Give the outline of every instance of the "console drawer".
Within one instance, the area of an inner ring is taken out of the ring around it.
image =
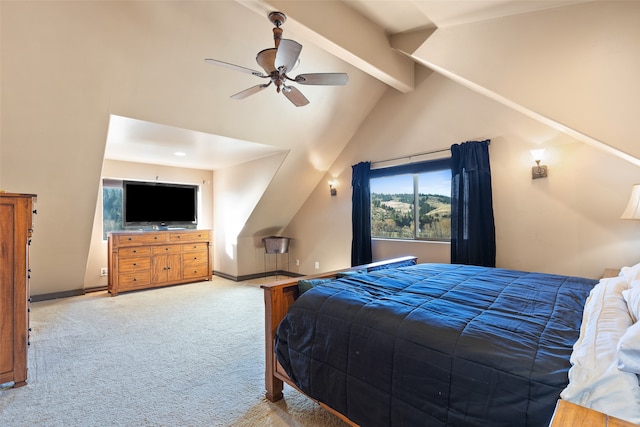
[[[201,252],[183,253],[183,265],[186,269],[189,266],[205,263],[209,264],[208,263],[209,259],[208,258],[209,255],[207,251],[199,251]]]
[[[116,236],[118,246],[126,246],[141,245],[166,242],[166,235],[158,233],[139,233],[141,234],[117,235]]]
[[[120,248],[118,252],[120,258],[126,257],[141,256],[147,256],[151,254],[151,248],[147,246],[145,247],[132,247]]]
[[[201,278],[205,280],[209,277],[208,265],[207,261],[202,263],[194,264],[188,265],[190,266],[185,265],[183,269],[183,278],[186,279]]]
[[[152,247],[152,253],[153,255],[174,254],[180,254],[181,252],[181,245],[158,245],[160,246],[156,246]]]
[[[151,265],[151,261],[150,257],[133,257],[131,258],[120,258],[118,261],[118,270],[121,272],[129,272],[143,270],[149,270]]]
[[[207,242],[195,242],[193,243],[183,244],[183,252],[203,252],[201,251],[207,252],[209,247]]]
[[[169,241],[172,243],[183,242],[198,241],[209,242],[209,232],[206,230],[193,230],[189,232],[177,232],[169,234]]]
[[[144,287],[149,286],[150,282],[150,270],[132,273],[122,273],[118,275],[119,285],[123,288],[131,288]]]

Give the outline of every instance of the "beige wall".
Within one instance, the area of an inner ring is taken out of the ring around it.
[[[301,273],[314,273],[313,263],[317,260],[324,271],[349,265],[351,237],[350,196],[351,165],[365,160],[380,161],[401,156],[408,156],[470,140],[491,139],[490,149],[497,244],[497,264],[501,267],[594,277],[599,277],[605,267],[618,267],[640,262],[640,222],[618,220],[626,204],[632,184],[637,181],[640,171],[637,166],[580,142],[437,74],[422,70],[415,93],[405,94],[389,91],[384,97],[285,231],[294,238],[301,262]],[[380,241],[373,244],[376,257],[416,254],[421,262],[446,262],[448,246],[438,243],[391,244]],[[544,146],[548,153],[544,163],[549,166],[549,178],[531,180],[532,160],[528,150]],[[339,182],[338,197],[330,197],[326,181],[335,176]]]
[[[218,42],[234,32],[241,21],[252,44],[263,47],[263,31],[253,32],[265,19],[235,2],[46,2],[0,2],[2,24],[0,186],[7,191],[39,194],[32,252],[32,294],[42,294],[80,289],[94,284],[85,275],[95,270],[92,240],[109,118],[113,114],[273,145],[289,153],[268,183],[260,181],[265,193],[259,198],[250,186],[252,178],[233,186],[235,192],[248,194],[255,205],[238,237],[234,266],[223,264],[230,274],[248,274],[263,271],[258,239],[276,229],[295,238],[292,248],[303,272],[313,272],[316,260],[323,271],[347,265],[350,258],[350,166],[362,160],[380,160],[442,148],[465,140],[490,138],[498,241],[498,262],[500,266],[596,276],[602,268],[637,262],[640,224],[618,220],[631,186],[638,178],[638,167],[580,141],[587,135],[626,152],[637,153],[640,60],[637,47],[639,10],[637,2],[603,2],[493,21],[437,31],[420,52],[421,57],[449,70],[450,75],[485,88],[483,95],[419,66],[414,93],[402,94],[380,83],[307,43],[305,49],[317,70],[346,66],[351,79],[331,111],[314,109],[323,99],[303,109],[290,110],[285,103],[257,104],[222,102],[213,89],[212,74],[201,61],[215,46],[221,57],[238,58],[237,46]],[[548,148],[549,179],[531,181],[528,149],[540,146]],[[487,92],[496,93],[531,112],[549,115],[558,126],[549,126],[488,97]],[[419,253],[422,260],[443,257],[442,245]],[[245,75],[231,75],[223,83],[243,87]],[[338,197],[328,196],[327,180],[338,179]],[[406,252],[404,244],[379,253]],[[576,129],[572,137],[558,129]]]
[[[252,237],[242,237],[241,233],[248,219],[265,193],[278,169],[286,157],[288,153],[279,153],[265,158],[216,171],[214,191],[215,201],[215,226],[214,239],[215,243],[214,264],[214,271],[236,277],[245,274],[252,274],[263,270],[263,260],[256,257],[256,244]],[[278,232],[278,227],[270,229],[262,229],[257,234],[261,237]]]
[[[262,93],[246,103],[228,99],[230,94],[256,83],[247,75],[209,66],[202,59],[213,56],[249,66],[256,52],[272,43],[271,26],[264,17],[231,0],[223,1],[164,1],[160,2],[118,1],[71,2],[67,1],[1,2],[1,123],[0,184],[7,191],[39,194],[31,257],[33,268],[31,287],[33,295],[75,290],[94,285],[92,279],[85,283],[88,264],[93,272],[92,235],[110,114],[270,145],[289,153],[275,179],[279,188],[271,187],[249,217],[250,230],[245,227],[243,238],[252,246],[240,250],[254,251],[252,237],[267,224],[287,224],[356,129],[386,88],[384,84],[300,38],[305,47],[305,65],[308,70],[346,70],[350,76],[349,85],[341,88],[308,88],[304,93],[316,101],[303,109],[297,109],[275,93]],[[322,108],[323,94],[340,89],[340,102]],[[233,265],[232,269],[254,268],[257,262],[251,257],[248,267]]]
[[[165,182],[198,185],[200,193],[198,220],[198,229],[213,229],[213,171],[191,169],[109,160],[104,160],[102,172],[102,178]],[[102,239],[102,179],[99,184],[98,197],[93,224],[89,254],[86,266],[84,284],[83,289],[107,286],[107,278],[100,275],[100,268],[108,267],[107,241]]]

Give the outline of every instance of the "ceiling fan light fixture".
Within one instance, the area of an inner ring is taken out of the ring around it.
[[[281,38],[283,30],[279,27],[287,20],[283,12],[272,12],[267,16],[274,25],[273,31],[275,47],[262,50],[256,56],[256,61],[260,67],[264,69],[266,75],[261,72],[214,59],[204,59],[208,63],[221,66],[270,80],[268,84],[257,85],[244,90],[231,96],[232,99],[243,99],[264,89],[273,82],[278,93],[282,92],[295,106],[303,106],[309,103],[308,99],[295,87],[283,85],[286,80],[305,85],[345,85],[349,76],[345,73],[321,73],[301,74],[295,77],[291,77],[286,74],[298,66],[300,53],[303,45],[295,41]]]

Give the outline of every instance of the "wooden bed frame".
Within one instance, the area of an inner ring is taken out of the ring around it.
[[[370,270],[385,265],[403,264],[412,260],[417,260],[416,256],[406,256],[329,272],[283,280],[260,286],[264,290],[265,310],[265,332],[266,368],[265,375],[266,397],[269,401],[274,402],[283,398],[283,388],[284,382],[304,394],[290,379],[282,367],[277,361],[275,354],[274,343],[277,327],[286,314],[288,309],[299,296],[298,281],[302,279],[335,278],[338,273],[353,271]],[[357,426],[351,420],[321,402],[315,401],[321,406],[350,425]]]

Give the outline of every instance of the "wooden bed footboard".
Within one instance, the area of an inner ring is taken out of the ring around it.
[[[297,388],[289,378],[277,361],[275,354],[274,343],[277,327],[286,314],[288,309],[299,296],[298,281],[302,279],[335,278],[338,273],[359,270],[371,270],[386,265],[402,264],[412,260],[417,260],[416,256],[406,256],[353,267],[319,274],[293,278],[262,285],[264,291],[265,311],[265,349],[266,353],[265,376],[266,398],[270,401],[274,402],[282,399],[283,383],[285,382],[293,387]],[[332,411],[343,419],[348,422],[345,417]]]

